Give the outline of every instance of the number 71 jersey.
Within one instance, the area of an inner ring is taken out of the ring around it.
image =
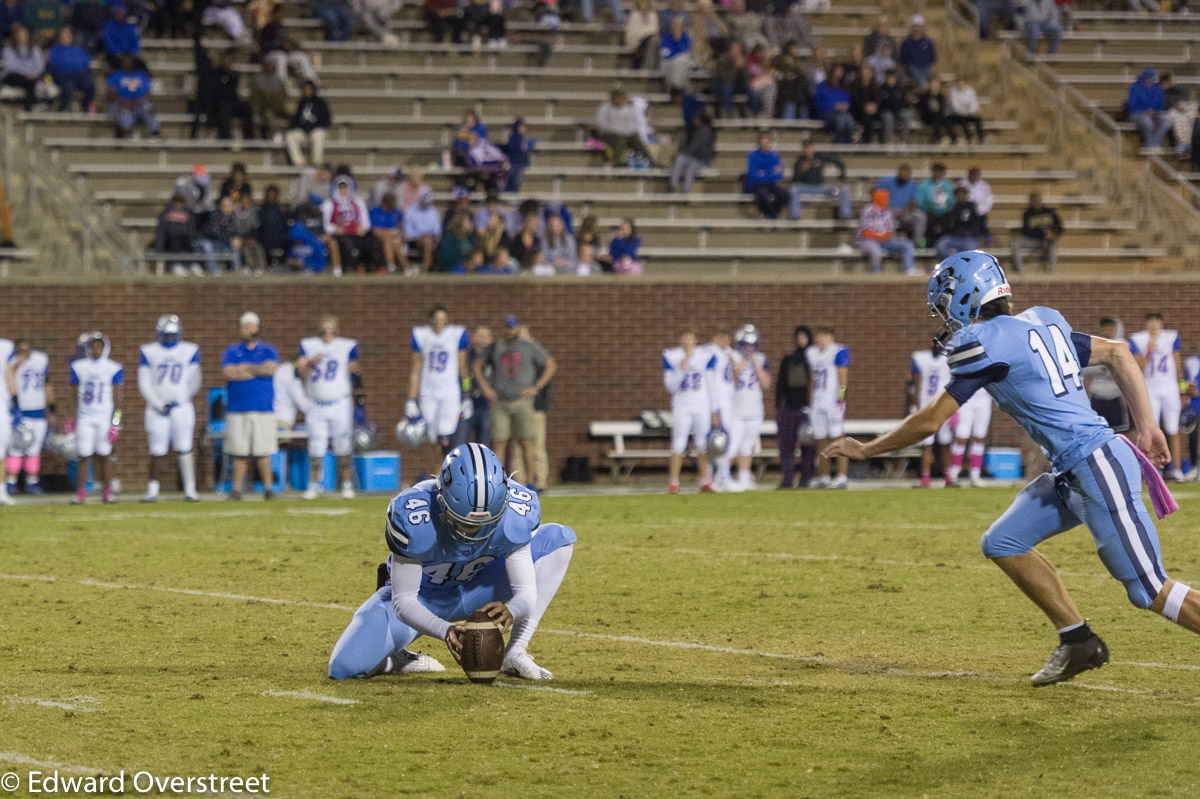
[[[953,389],[954,385],[982,384],[1004,412],[1012,416],[1042,448],[1056,473],[1066,472],[1116,435],[1093,409],[1084,389],[1081,373],[1091,355],[1090,336],[1074,333],[1061,313],[1046,307],[1033,307],[1016,316],[1002,316],[961,329],[952,338],[947,360],[953,380],[951,394],[962,404],[968,399]]]
[[[424,574],[421,591],[462,588],[487,566],[531,542],[534,530],[540,525],[540,502],[536,494],[511,478],[508,482],[508,502],[506,510],[492,536],[486,541],[476,544],[464,544],[438,529],[449,523],[444,521],[436,500],[437,490],[435,479],[422,481],[394,497],[388,508],[385,529],[385,540],[392,555],[421,562]]]

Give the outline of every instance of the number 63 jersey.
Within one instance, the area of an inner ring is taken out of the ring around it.
[[[421,592],[464,588],[488,566],[502,561],[507,554],[531,543],[534,531],[540,524],[540,503],[537,495],[515,480],[508,480],[508,501],[507,508],[492,536],[479,544],[465,544],[438,530],[449,523],[442,520],[436,497],[437,492],[436,481],[431,479],[420,482],[394,497],[388,507],[385,537],[389,549],[394,556],[419,561],[423,569]]]
[[[1056,474],[1066,472],[1116,435],[1093,409],[1084,389],[1081,373],[1091,358],[1091,337],[1074,332],[1061,313],[1046,307],[1033,307],[1018,315],[998,317],[964,327],[952,337],[947,362],[953,378],[947,390],[961,406],[979,389],[986,389],[1002,410],[1012,416],[1043,449]]]

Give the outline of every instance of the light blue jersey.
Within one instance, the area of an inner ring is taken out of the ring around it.
[[[1056,474],[1066,473],[1116,436],[1092,407],[1083,386],[1081,372],[1091,358],[1090,336],[1075,333],[1060,313],[1047,307],[1033,307],[1016,316],[1003,316],[970,325],[958,331],[951,340],[947,360],[953,380],[947,390],[961,405],[980,388],[986,389],[1004,411],[1014,418],[1041,447]]]

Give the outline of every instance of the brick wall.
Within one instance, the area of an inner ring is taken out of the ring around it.
[[[661,385],[659,350],[674,343],[681,326],[695,323],[704,334],[750,322],[757,324],[773,367],[788,346],[793,325],[830,323],[852,351],[848,412],[852,418],[896,417],[902,414],[909,353],[928,344],[933,324],[924,314],[924,285],[914,282],[697,284],[639,282],[539,282],[516,279],[467,281],[346,281],[336,282],[128,281],[70,286],[59,284],[11,284],[0,287],[0,336],[29,337],[52,356],[52,377],[65,399],[67,357],[79,332],[98,327],[113,339],[113,357],[127,365],[126,431],[118,445],[121,478],[132,488],[142,486],[147,462],[141,402],[136,389],[137,345],[153,339],[154,322],[161,313],[177,312],[184,321],[186,337],[202,346],[205,385],[220,385],[219,360],[224,347],[236,340],[236,318],[242,310],[255,309],[264,319],[264,337],[287,355],[294,353],[300,336],[310,334],[320,313],[331,312],[341,317],[343,334],[359,339],[369,400],[368,416],[382,428],[384,446],[393,446],[390,428],[400,416],[407,388],[409,330],[435,302],[448,306],[455,323],[500,325],[505,313],[516,312],[559,361],[549,432],[553,475],[569,453],[587,455],[598,465],[602,447],[586,435],[591,419],[631,419],[642,409],[670,405]],[[1182,335],[1186,353],[1200,344],[1200,282],[1075,283],[1030,281],[1016,286],[1017,305],[1053,304],[1081,329],[1091,329],[1099,314],[1117,312],[1135,330],[1146,311],[1158,308]],[[1028,440],[1012,421],[999,415],[993,427],[993,443],[1020,445]],[[406,478],[438,462],[436,453],[420,451],[405,464]]]

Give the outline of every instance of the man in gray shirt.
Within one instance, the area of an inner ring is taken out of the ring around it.
[[[1086,367],[1082,373],[1085,383],[1085,388],[1094,410],[1105,419],[1114,430],[1120,432],[1128,429],[1130,425],[1128,411],[1119,388],[1106,367],[1101,365]],[[1117,317],[1103,317],[1099,324],[1099,335],[1104,338],[1116,340],[1125,340],[1123,325]]]
[[[552,380],[557,369],[556,362],[539,343],[520,339],[520,323],[515,314],[509,314],[506,318],[502,337],[488,347],[473,365],[474,378],[489,403],[494,451],[508,464],[512,463],[508,451],[508,441],[515,438],[520,444],[523,464],[535,464],[534,443],[536,430],[533,398]],[[531,488],[535,487],[534,474],[520,477]],[[490,366],[490,379],[486,374]]]

